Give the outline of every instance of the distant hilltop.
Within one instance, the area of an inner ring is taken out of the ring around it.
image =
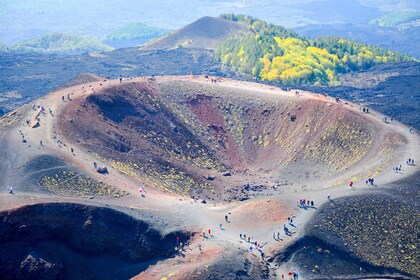
[[[226,38],[242,34],[252,34],[249,28],[244,24],[221,18],[207,16],[199,19],[196,21],[174,32],[145,46],[143,49],[149,50],[168,49],[180,47],[191,48],[197,48],[214,49],[219,42]]]
[[[101,52],[108,51],[112,51],[113,48],[99,41],[87,36],[77,35],[71,34],[55,33],[37,37],[31,40],[26,40],[12,46],[8,46],[0,43],[0,51],[19,52],[55,53],[65,52],[70,53],[77,53],[95,51]]]

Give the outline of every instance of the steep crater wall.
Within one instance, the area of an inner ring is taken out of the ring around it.
[[[353,112],[339,104],[325,101],[322,96],[315,98],[296,97],[292,92],[288,95],[262,92],[257,89],[230,87],[200,82],[173,79],[160,81],[130,82],[78,100],[66,108],[62,120],[71,118],[72,122],[61,123],[61,128],[70,140],[79,142],[87,149],[93,151],[109,161],[111,165],[123,173],[153,186],[172,192],[188,195],[204,195],[217,197],[222,193],[233,189],[237,190],[232,198],[239,198],[244,189],[253,189],[257,186],[268,192],[294,191],[297,187],[304,190],[320,187],[317,182],[344,174],[364,160],[372,160],[377,155],[391,150],[404,141],[382,141],[381,147],[373,145],[378,141],[381,129],[369,120],[369,116]]]
[[[0,212],[0,274],[3,279],[127,279],[139,273],[159,260],[173,256],[177,235],[184,242],[189,239],[189,234],[181,232],[174,232],[164,235],[145,222],[111,209],[73,204],[57,203],[27,206],[14,210]]]

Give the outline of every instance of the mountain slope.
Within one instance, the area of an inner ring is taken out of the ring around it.
[[[414,60],[414,58],[373,46],[369,46],[358,42],[336,37],[322,37],[311,40],[300,36],[293,31],[254,18],[249,16],[228,14],[221,16],[236,22],[243,22],[256,34],[242,37],[230,38],[225,39],[217,46],[215,55],[222,63],[258,79],[290,85],[295,84],[336,85],[337,81],[337,74],[360,70],[368,69],[375,65],[410,60]]]
[[[166,49],[175,48],[179,46],[190,48],[201,48],[212,49],[224,38],[225,38],[240,34],[251,34],[250,30],[243,24],[230,21],[221,18],[209,17],[204,17],[190,24],[171,34],[152,43],[144,48],[149,50],[158,49]]]

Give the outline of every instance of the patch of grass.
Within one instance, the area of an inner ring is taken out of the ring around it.
[[[63,171],[51,176],[45,176],[39,181],[39,185],[51,192],[58,195],[69,196],[86,197],[95,196],[110,196],[119,197],[129,194],[124,191],[120,191],[114,187],[107,184],[103,182],[99,182],[93,179],[87,177],[83,175],[77,174],[73,171],[69,172]]]

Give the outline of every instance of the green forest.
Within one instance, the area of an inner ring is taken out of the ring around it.
[[[399,27],[406,28],[418,25],[418,21],[420,20],[420,12],[418,11],[405,11],[401,12],[391,13],[370,21],[370,24],[374,24],[383,27]]]
[[[9,49],[13,51],[28,52],[69,52],[92,51],[111,51],[113,48],[101,42],[89,37],[85,36],[77,35],[73,35],[58,33],[54,33],[47,35],[35,38],[35,39],[24,41],[15,45]]]
[[[250,35],[241,35],[224,40],[216,47],[215,56],[225,65],[232,67],[240,72],[261,80],[275,82],[287,85],[303,84],[322,85],[339,85],[337,74],[366,69],[379,64],[409,60],[414,60],[409,56],[400,54],[374,46],[370,46],[346,39],[335,37],[322,37],[314,39],[308,39],[300,36],[296,33],[283,27],[274,25],[252,17],[243,15],[223,14],[222,18],[246,24],[254,32]]]
[[[104,37],[104,40],[114,41],[115,40],[131,40],[141,38],[161,37],[169,32],[169,30],[155,27],[152,27],[139,22],[134,23],[130,23],[123,26],[115,30]]]

